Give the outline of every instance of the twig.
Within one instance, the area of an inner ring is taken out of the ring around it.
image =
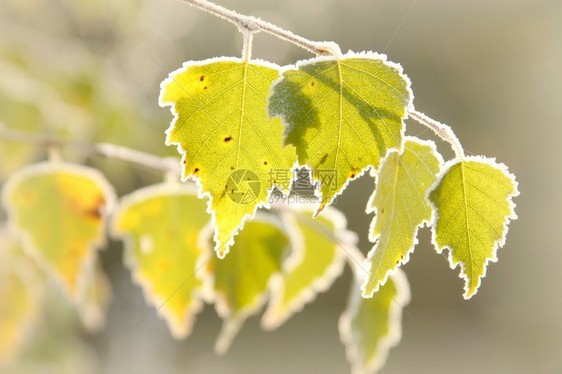
[[[246,16],[206,0],[180,0],[211,14],[224,19],[238,26],[241,31],[246,30],[252,33],[262,31],[272,35],[278,38],[289,42],[318,55],[330,55],[339,56],[341,53],[338,45],[333,42],[320,42],[312,41],[291,32],[280,27],[252,16]]]
[[[450,127],[437,121],[418,111],[413,110],[409,112],[409,116],[416,121],[432,130],[439,137],[446,142],[450,144],[455,154],[457,159],[461,160],[464,159],[464,151],[461,144],[459,140]]]
[[[88,155],[121,160],[152,169],[163,171],[180,173],[180,164],[179,160],[172,158],[164,158],[125,147],[107,143],[89,143],[64,140],[49,136],[26,131],[13,130],[5,128],[0,122],[0,138],[7,140],[32,144],[49,149],[50,148],[65,148],[69,147],[79,149],[80,152]]]

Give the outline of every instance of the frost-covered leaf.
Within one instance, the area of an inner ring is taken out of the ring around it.
[[[367,206],[367,213],[376,212],[376,216],[373,220],[370,228],[369,239],[375,243],[368,257],[370,273],[362,287],[364,297],[371,297],[386,280],[390,273],[399,266],[408,262],[410,254],[414,249],[418,229],[425,224],[429,224],[432,216],[432,208],[427,197],[427,192],[436,180],[442,160],[440,155],[436,151],[433,143],[407,138],[402,153],[392,151],[385,160],[377,176],[376,190],[372,195]]]
[[[257,311],[264,303],[268,292],[270,281],[281,269],[282,263],[290,247],[290,241],[280,223],[269,217],[257,215],[255,219],[246,223],[245,229],[241,231],[233,247],[232,253],[223,259],[213,256],[206,268],[209,286],[212,290],[212,298],[214,298],[219,316],[224,319],[223,327],[214,349],[220,353],[226,352],[237,333],[246,319]]]
[[[433,240],[439,254],[445,249],[449,249],[449,264],[454,269],[460,262],[461,266],[460,276],[465,279],[464,296],[467,300],[476,293],[483,277],[486,275],[486,268],[489,261],[497,262],[496,249],[504,245],[509,221],[516,218],[512,197],[519,195],[514,177],[503,164],[498,164],[493,160],[476,157],[467,157],[462,161],[453,161],[446,166],[442,175],[429,196],[437,215],[433,229]]]
[[[405,275],[399,268],[395,273],[389,277],[387,281],[372,298],[365,298],[361,296],[360,286],[358,282],[352,287],[346,311],[341,315],[339,323],[340,337],[346,348],[347,357],[351,364],[353,374],[371,374],[376,372],[384,366],[389,350],[399,343],[401,337],[402,309],[410,302],[410,289]]]
[[[126,240],[125,262],[132,272],[133,278],[143,289],[147,301],[158,308],[158,312],[167,322],[171,332],[177,338],[185,338],[190,334],[195,316],[203,306],[201,296],[202,281],[196,274],[205,247],[199,241],[200,233],[209,221],[205,202],[197,198],[194,187],[176,184],[167,183],[141,189],[123,198],[119,209],[116,213],[113,224],[113,233]]]
[[[35,270],[32,264],[24,258],[23,251],[19,242],[5,230],[0,230],[0,363],[7,361],[15,354],[25,339],[27,335],[36,324],[41,306],[39,282],[34,275]]]
[[[114,203],[114,193],[112,188],[98,171],[83,166],[61,163],[42,163],[27,167],[13,174],[3,188],[3,202],[8,212],[9,224],[23,239],[24,248],[42,265],[52,273],[62,283],[63,287],[74,300],[80,300],[85,271],[92,266],[96,257],[96,251],[105,241],[104,231],[106,210]]]
[[[349,180],[357,177],[370,166],[376,168],[389,149],[400,147],[404,125],[403,120],[412,99],[409,83],[400,66],[386,61],[386,56],[373,53],[354,54],[350,52],[337,59],[330,57],[321,57],[298,62],[295,67],[290,67],[283,72],[283,79],[275,84],[269,106],[270,115],[282,117],[287,126],[285,133],[285,143],[296,146],[299,163],[309,165],[313,171],[313,181],[320,181],[323,200],[318,210],[322,210],[338,194],[342,192]]]
[[[160,102],[161,106],[171,106],[175,116],[167,132],[166,145],[176,145],[183,156],[183,178],[195,177],[201,186],[200,193],[209,196],[215,231],[215,247],[220,257],[224,256],[233,242],[233,237],[246,219],[254,215],[257,208],[267,204],[270,191],[274,183],[284,191],[288,190],[290,180],[276,178],[279,172],[284,176],[290,175],[296,156],[293,146],[282,147],[283,124],[280,119],[269,119],[266,108],[271,83],[279,77],[278,67],[260,62],[246,63],[238,59],[221,58],[199,62],[188,62],[162,83]]]
[[[294,314],[302,309],[306,303],[312,302],[318,293],[326,291],[341,273],[344,263],[344,254],[339,246],[343,243],[354,243],[356,237],[346,230],[346,219],[338,210],[328,207],[323,215],[315,219],[311,217],[313,211],[311,207],[282,212],[283,225],[288,228],[292,244],[292,251],[289,257],[284,261],[282,273],[273,278],[271,286],[272,294],[268,308],[262,319],[262,326],[266,329],[271,330],[276,328],[282,324]]]

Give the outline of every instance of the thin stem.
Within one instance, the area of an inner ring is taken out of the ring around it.
[[[409,116],[416,121],[432,130],[439,137],[450,144],[455,154],[457,159],[462,160],[465,158],[464,151],[460,142],[450,127],[437,121],[418,111],[413,110],[409,112]]]
[[[160,157],[150,154],[125,147],[107,143],[88,143],[62,140],[54,137],[23,131],[7,129],[0,122],[0,138],[13,141],[32,144],[49,149],[71,148],[75,148],[89,156],[117,159],[132,163],[141,166],[161,171],[180,173],[180,163],[177,159]]]
[[[341,53],[337,44],[332,42],[320,42],[312,41],[291,32],[280,27],[252,16],[246,16],[206,0],[180,0],[198,8],[208,13],[226,20],[236,25],[240,28],[252,32],[262,31],[272,35],[278,38],[289,42],[318,55],[333,55],[337,56]]]
[[[242,54],[243,58],[246,63],[250,62],[252,54],[252,52],[253,32],[242,28],[241,33],[242,31],[244,41]]]

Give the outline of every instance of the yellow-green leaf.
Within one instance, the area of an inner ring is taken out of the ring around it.
[[[30,262],[25,259],[19,242],[5,230],[0,230],[0,364],[10,359],[16,353],[36,324],[39,315],[41,302],[40,297],[41,291],[39,282],[34,275],[35,270]]]
[[[351,364],[353,374],[371,374],[376,372],[384,366],[390,349],[398,344],[401,338],[402,309],[410,302],[409,286],[405,275],[399,268],[395,273],[389,277],[387,281],[372,298],[362,298],[358,282],[352,287],[346,311],[342,315],[339,322],[340,337],[346,348],[347,357]]]
[[[204,246],[199,240],[200,233],[209,222],[209,216],[206,212],[206,203],[196,197],[195,187],[168,183],[140,189],[123,198],[119,209],[116,213],[113,224],[113,233],[126,240],[125,262],[132,272],[133,278],[143,289],[147,301],[158,308],[158,312],[167,322],[171,332],[177,338],[185,338],[190,334],[196,313],[200,311],[203,305],[201,297],[202,281],[198,276],[199,261],[204,252]]]
[[[317,211],[322,210],[335,196],[343,191],[349,180],[356,178],[369,167],[376,168],[389,149],[400,148],[404,126],[403,121],[412,99],[409,83],[400,66],[386,61],[386,56],[373,53],[349,53],[339,57],[321,57],[298,62],[296,66],[287,68],[283,73],[283,79],[275,84],[269,106],[270,115],[281,116],[286,124],[285,143],[296,146],[299,163],[313,168],[313,181],[319,181],[323,200]]]
[[[269,305],[262,319],[262,326],[269,331],[281,325],[295,313],[301,310],[305,304],[312,302],[318,293],[326,291],[343,270],[344,260],[344,254],[340,246],[350,242],[354,243],[356,237],[346,230],[346,219],[338,210],[328,207],[323,215],[315,219],[311,217],[313,211],[311,207],[295,208],[282,212],[282,219],[289,232],[292,243],[292,251],[289,257],[284,261],[282,273],[274,278],[271,285],[271,297]]]
[[[101,174],[94,169],[77,165],[50,162],[33,165],[14,173],[4,187],[3,194],[3,202],[8,212],[10,225],[22,237],[25,249],[60,281],[63,287],[74,300],[80,300],[84,279],[84,272],[94,264],[97,249],[105,243],[104,227],[105,223],[105,214],[108,208],[112,206],[115,199],[113,189]]]
[[[175,116],[167,132],[166,145],[176,145],[183,156],[183,178],[194,177],[201,185],[200,194],[210,197],[210,209],[213,215],[215,247],[220,257],[224,256],[233,242],[233,238],[246,220],[254,215],[258,207],[266,206],[273,183],[287,192],[290,180],[277,180],[278,172],[288,176],[297,157],[292,146],[282,147],[283,126],[280,119],[269,119],[266,108],[271,83],[279,77],[278,67],[260,62],[245,62],[239,59],[227,59],[223,58],[197,62],[188,62],[162,83],[160,102],[161,106],[171,106]]]
[[[271,278],[281,270],[281,265],[290,247],[290,241],[279,222],[275,221],[272,217],[257,216],[254,220],[247,222],[246,227],[239,235],[231,253],[223,259],[212,257],[206,269],[210,287],[213,291],[212,297],[215,301],[218,314],[224,319],[223,328],[215,346],[216,352],[223,353],[227,351],[232,341],[247,317],[255,313],[264,303],[268,292],[268,288]]]
[[[377,176],[376,188],[367,205],[367,213],[376,212],[376,216],[373,220],[370,228],[369,239],[375,243],[368,257],[370,272],[362,287],[364,297],[369,297],[385,283],[390,273],[400,265],[407,263],[417,241],[417,233],[419,228],[426,224],[430,224],[432,216],[432,208],[427,197],[428,190],[436,180],[442,160],[440,155],[436,151],[433,143],[407,137],[402,153],[393,150],[385,160]]]
[[[435,208],[437,216],[433,229],[433,240],[439,254],[445,249],[449,249],[449,264],[454,269],[460,262],[461,268],[460,276],[465,279],[464,296],[467,300],[476,293],[485,274],[488,261],[497,262],[496,249],[504,245],[509,221],[516,218],[512,198],[518,195],[517,183],[504,164],[498,164],[493,160],[480,157],[467,157],[463,160],[450,162],[445,168],[443,174],[429,195],[431,201]]]

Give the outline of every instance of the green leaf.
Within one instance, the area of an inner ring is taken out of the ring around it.
[[[493,160],[480,157],[467,157],[461,161],[454,161],[447,164],[441,177],[434,187],[429,196],[437,214],[433,229],[433,239],[437,252],[441,254],[444,249],[449,249],[449,263],[453,270],[460,262],[461,268],[460,277],[465,279],[464,298],[468,299],[476,293],[481,282],[481,278],[485,277],[487,263],[497,261],[496,253],[498,248],[504,245],[509,221],[516,218],[512,198],[519,194],[514,176],[509,173],[505,165],[497,163]]]
[[[5,230],[0,230],[0,364],[4,363],[15,355],[37,322],[41,308],[41,298],[42,294],[39,280],[35,276],[36,270],[30,262],[25,259],[20,242]]]
[[[347,357],[351,364],[353,374],[365,374],[374,373],[384,366],[390,349],[399,343],[401,336],[401,325],[402,309],[410,302],[410,295],[409,286],[405,274],[399,268],[372,298],[362,298],[358,282],[352,287],[347,308],[340,318],[339,324],[340,336],[346,348]]]
[[[254,220],[247,222],[245,230],[241,231],[233,247],[232,253],[223,259],[213,257],[206,268],[209,286],[213,291],[212,297],[215,301],[217,312],[224,321],[223,328],[214,349],[219,353],[223,353],[227,351],[232,341],[246,319],[258,311],[266,300],[270,279],[281,270],[281,265],[290,247],[290,241],[281,224],[271,217],[257,216]]]
[[[338,194],[344,190],[349,180],[359,177],[368,167],[376,168],[389,149],[400,148],[404,126],[403,120],[413,97],[407,77],[403,74],[400,66],[386,61],[386,56],[373,53],[354,53],[350,52],[337,59],[330,57],[320,57],[299,62],[283,71],[283,78],[274,85],[269,107],[271,116],[281,116],[286,124],[285,143],[296,146],[299,164],[311,166],[313,173],[313,181],[319,181],[323,200],[317,212],[321,211]]]
[[[166,145],[176,145],[183,156],[183,177],[195,177],[201,185],[200,194],[209,197],[215,232],[215,248],[220,257],[224,256],[233,242],[233,238],[246,220],[254,215],[258,207],[266,206],[273,184],[277,184],[283,191],[288,191],[290,180],[278,180],[274,177],[279,171],[288,176],[296,159],[294,147],[282,147],[283,126],[281,120],[268,118],[266,106],[271,84],[279,77],[278,67],[260,62],[247,63],[235,58],[222,58],[196,62],[185,63],[182,68],[174,72],[162,84],[160,106],[171,106],[175,116],[167,133]]]
[[[407,263],[417,241],[417,232],[420,227],[430,224],[432,215],[432,208],[427,197],[428,190],[436,181],[440,166],[443,162],[441,156],[436,152],[434,143],[408,137],[402,152],[393,151],[387,156],[377,176],[377,186],[367,205],[367,213],[376,212],[376,216],[373,220],[370,229],[369,239],[375,244],[368,257],[370,269],[370,274],[362,286],[363,296],[370,297],[385,283],[388,276],[402,264]]]
[[[178,184],[167,183],[140,189],[122,199],[119,210],[115,214],[112,232],[126,241],[125,262],[131,270],[134,279],[143,289],[146,300],[157,308],[160,315],[166,320],[173,336],[177,338],[185,338],[190,334],[195,316],[204,306],[201,298],[202,281],[197,275],[200,260],[205,248],[199,240],[201,231],[209,222],[205,201],[197,198],[194,188]]]
[[[318,293],[328,290],[334,281],[342,272],[345,258],[339,243],[354,243],[356,238],[347,230],[345,217],[338,210],[328,207],[323,215],[315,219],[311,217],[312,209],[308,208],[296,208],[282,212],[282,219],[290,234],[293,249],[289,257],[283,262],[283,272],[274,278],[271,284],[271,297],[269,305],[262,319],[262,326],[268,330],[272,330],[280,326],[295,313],[301,310],[306,303],[312,302]]]
[[[83,287],[85,271],[94,264],[96,256],[96,249],[105,243],[104,229],[105,225],[105,213],[115,200],[113,189],[98,171],[84,166],[51,162],[33,165],[14,173],[4,187],[3,194],[3,202],[8,212],[10,226],[22,237],[24,246],[28,253],[60,281],[63,287],[74,300],[80,300]]]

